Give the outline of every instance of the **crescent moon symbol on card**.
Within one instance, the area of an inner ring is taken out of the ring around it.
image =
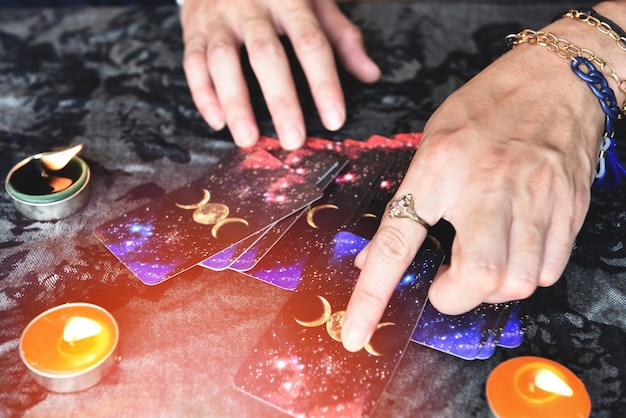
[[[343,322],[345,315],[346,311],[337,311],[331,315],[326,323],[326,328],[329,335],[336,341],[341,342],[341,331]]]
[[[321,205],[313,207],[310,208],[307,212],[306,218],[307,222],[312,228],[319,229],[319,227],[315,222],[314,218],[316,213],[322,210],[329,209],[339,210],[339,207],[333,204],[321,204]]]
[[[242,218],[226,218],[217,222],[213,227],[211,231],[211,235],[218,240],[219,236],[219,229],[223,226],[230,223],[239,223],[245,225],[247,228],[249,225],[248,221]]]
[[[316,295],[317,298],[322,302],[323,308],[323,312],[319,317],[309,321],[305,321],[294,317],[295,321],[299,324],[305,327],[316,327],[321,325],[328,321],[331,315],[331,306],[328,300],[322,296]]]
[[[210,191],[204,188],[202,189],[203,195],[203,196],[201,200],[196,203],[188,204],[183,204],[176,202],[175,203],[176,206],[182,209],[189,210],[197,209],[198,208],[206,204],[210,201],[211,196]]]
[[[376,350],[372,345],[372,341],[371,339],[364,345],[364,349],[371,355],[380,357],[385,355],[385,353],[381,353],[381,352]],[[382,323],[379,323],[376,328],[376,331],[389,326],[395,326],[397,325],[393,322],[386,322]]]
[[[362,215],[362,218],[377,218],[377,215],[367,212]]]

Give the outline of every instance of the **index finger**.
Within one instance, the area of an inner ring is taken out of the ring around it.
[[[428,230],[415,220],[408,218],[391,218],[387,216],[381,221],[381,225],[369,244],[358,280],[347,307],[342,329],[342,341],[345,348],[350,351],[358,351],[369,341],[380,319],[397,284],[409,266],[427,235]]]

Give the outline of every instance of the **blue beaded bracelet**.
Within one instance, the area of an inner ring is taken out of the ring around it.
[[[585,81],[592,92],[598,99],[601,106],[605,114],[604,134],[601,139],[600,146],[600,153],[596,169],[594,187],[614,187],[618,185],[624,176],[626,178],[626,169],[619,160],[614,138],[614,122],[618,117],[620,112],[614,92],[609,86],[605,76],[586,58],[578,56],[572,58],[571,68],[578,77]]]

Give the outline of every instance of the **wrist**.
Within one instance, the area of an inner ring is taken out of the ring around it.
[[[619,161],[614,142],[614,122],[622,115],[626,114],[626,35],[622,26],[626,15],[626,1],[601,2],[592,9],[571,10],[560,19],[549,25],[541,32],[531,33],[538,44],[552,50],[560,57],[573,59],[571,67],[573,71],[582,81],[586,82],[593,95],[598,98],[600,107],[605,115],[604,133],[600,143],[600,152],[596,169],[596,186],[616,186],[626,175],[626,169]],[[537,38],[539,33],[544,37]]]
[[[623,29],[626,23],[622,23],[626,14],[626,2],[622,1],[601,2],[592,8],[573,9],[563,15],[543,30],[552,32],[561,39],[565,40],[564,44],[571,44],[571,49],[563,51],[574,58],[578,55],[588,59],[602,72],[615,96],[622,113],[626,114],[626,34]]]
[[[539,31],[525,30],[515,35],[508,36],[507,41],[511,47],[526,45],[521,49],[527,54],[534,52],[536,57],[526,62],[536,61],[540,57],[544,60],[543,71],[552,74],[552,82],[562,88],[560,111],[565,110],[565,118],[572,120],[588,120],[583,124],[577,124],[583,133],[582,138],[589,139],[583,142],[588,153],[596,148],[597,161],[595,173],[596,181],[595,185],[616,185],[626,173],[616,158],[613,135],[614,130],[613,125],[620,112],[614,90],[610,88],[606,77],[611,77],[624,95],[626,83],[616,74],[614,66],[600,57],[597,51],[602,49],[594,39],[588,40],[588,44],[598,46],[593,50],[588,46],[580,47],[569,40],[577,37],[565,23],[558,21]],[[583,20],[589,17],[588,13],[570,11],[566,16],[568,20],[588,26],[593,26],[595,30],[604,29],[598,26],[599,21]],[[604,132],[600,141],[595,143],[589,141],[595,136],[597,139],[599,117],[604,112]],[[557,64],[557,60],[562,62],[568,60],[570,72],[564,71],[565,66]],[[538,46],[542,47],[544,54],[531,50]],[[621,40],[621,35],[616,37],[615,32],[611,31],[614,40]],[[594,98],[598,103],[594,106],[589,102]],[[607,159],[611,162],[607,172]],[[599,31],[603,36],[607,32]],[[552,32],[559,30],[558,35]],[[578,78],[576,83],[572,78]],[[624,49],[620,43],[619,48]],[[573,136],[581,138],[578,134]]]

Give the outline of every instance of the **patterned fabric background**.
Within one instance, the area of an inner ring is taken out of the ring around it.
[[[232,272],[209,272],[197,267],[154,288],[141,284],[93,236],[94,227],[194,179],[233,147],[228,132],[212,132],[200,118],[190,98],[181,65],[182,43],[177,8],[169,7],[85,7],[0,10],[0,175],[3,179],[14,164],[32,154],[83,142],[82,156],[92,169],[92,195],[84,210],[57,222],[36,222],[19,216],[5,192],[0,198],[0,416],[280,416],[278,411],[235,390],[231,381],[237,369],[290,293]],[[563,277],[553,288],[539,290],[522,347],[499,351],[490,360],[467,362],[412,343],[376,411],[378,417],[431,417],[488,416],[484,390],[487,376],[502,360],[522,355],[538,355],[561,362],[583,379],[592,398],[594,417],[626,417],[626,187],[594,191],[590,212]],[[527,27],[537,28],[575,4],[538,2],[529,5],[477,2],[370,4],[350,3],[343,8],[363,30],[368,48],[385,73],[381,82],[365,87],[344,74],[349,119],[342,131],[331,133],[322,128],[300,72],[296,72],[310,135],[337,140],[420,131],[426,119],[447,95],[502,53],[505,35]],[[46,392],[31,380],[18,355],[19,336],[28,322],[45,309],[70,301],[88,301],[106,307],[119,321],[121,362],[101,384],[80,393],[61,395]],[[253,89],[254,104],[263,134],[273,135],[273,128],[257,87]],[[620,143],[623,160],[626,142]]]

